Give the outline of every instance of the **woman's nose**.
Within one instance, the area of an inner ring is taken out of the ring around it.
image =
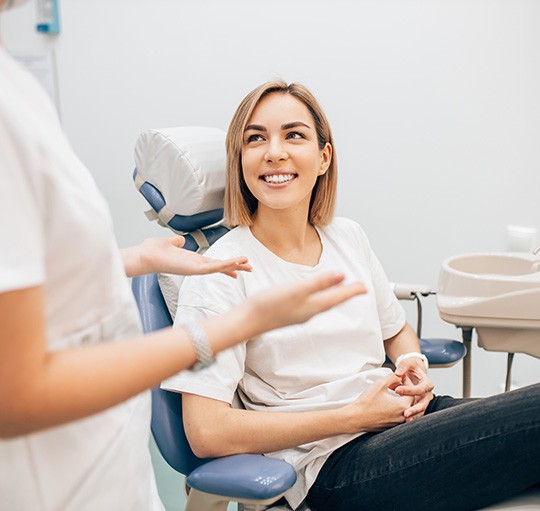
[[[273,139],[269,141],[269,142],[266,154],[265,155],[265,160],[268,162],[283,160],[287,158],[287,154],[280,140]]]

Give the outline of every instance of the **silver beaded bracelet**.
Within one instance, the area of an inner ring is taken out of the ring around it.
[[[205,331],[197,322],[191,321],[181,326],[183,327],[188,334],[191,342],[196,353],[197,361],[191,369],[197,371],[209,366],[215,362],[215,357],[210,345]]]

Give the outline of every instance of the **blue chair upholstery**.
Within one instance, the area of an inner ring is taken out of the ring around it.
[[[448,367],[453,365],[463,359],[467,352],[464,344],[456,340],[441,338],[420,338],[420,345],[422,353],[426,355],[431,367]]]
[[[292,466],[285,462],[260,455],[237,455],[216,459],[202,459],[197,457],[191,449],[185,434],[182,419],[182,395],[155,387],[152,391],[152,409],[151,430],[159,450],[166,462],[175,470],[187,476],[186,482],[188,487],[198,491],[196,503],[190,503],[191,493],[188,499],[188,509],[199,511],[206,509],[226,509],[229,500],[249,503],[256,502],[266,505],[280,498],[296,481],[296,473]],[[133,278],[132,288],[139,310],[144,333],[149,333],[170,326],[172,321],[161,292],[156,273]],[[205,496],[213,497],[212,503],[205,507]]]

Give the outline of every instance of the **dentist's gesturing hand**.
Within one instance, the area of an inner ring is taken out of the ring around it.
[[[345,278],[343,274],[337,273],[324,273],[303,282],[290,283],[278,288],[273,288],[263,291],[249,299],[248,302],[253,309],[253,314],[266,319],[258,322],[258,333],[296,323],[303,323],[313,316],[345,301],[357,295],[366,293],[366,289],[360,281],[348,284],[341,284]]]
[[[129,277],[150,273],[168,273],[180,275],[200,275],[214,273],[223,273],[236,279],[238,271],[251,271],[252,267],[248,262],[246,257],[238,257],[226,260],[213,259],[183,248],[186,239],[180,235],[171,237],[158,237],[146,239],[138,246],[121,250],[123,260],[126,273]]]

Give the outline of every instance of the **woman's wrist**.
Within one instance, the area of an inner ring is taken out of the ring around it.
[[[417,352],[411,352],[400,355],[396,358],[395,364],[396,368],[399,366],[402,361],[413,358],[414,359],[420,360],[422,361],[426,371],[429,369],[429,362],[427,358],[424,354]]]
[[[355,434],[363,430],[358,419],[364,415],[359,410],[359,404],[357,401],[334,410],[335,414],[334,416],[336,424],[337,434]]]

